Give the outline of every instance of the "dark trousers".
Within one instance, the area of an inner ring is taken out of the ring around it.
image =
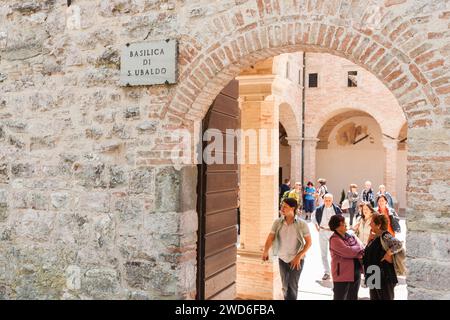
[[[370,292],[370,300],[394,300],[394,290],[395,286],[392,282],[384,281],[384,284],[382,281],[381,289],[370,289],[369,294]]]
[[[312,213],[314,210],[314,204],[315,200],[314,199],[312,200],[307,200],[309,199],[305,200],[305,205],[304,209],[306,213]]]
[[[334,301],[335,300],[358,300],[358,293],[361,279],[360,278],[352,282],[333,282]]]
[[[282,289],[285,300],[297,300],[298,286],[300,275],[303,269],[304,259],[301,260],[300,265],[300,269],[298,270],[296,269],[292,270],[290,264],[283,261],[279,258],[279,266],[282,284]]]
[[[352,207],[352,206],[347,210],[349,210],[350,218],[350,226],[354,225],[353,224],[353,220],[356,212],[356,207]]]

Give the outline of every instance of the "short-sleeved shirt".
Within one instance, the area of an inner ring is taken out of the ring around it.
[[[314,187],[306,187],[306,189],[305,190],[307,194],[305,195],[305,199],[308,200],[315,200],[314,194],[316,191]],[[313,194],[308,194],[308,193],[312,193]]]
[[[280,243],[279,248],[278,257],[286,263],[290,263],[297,254],[296,248],[297,250],[297,235],[294,223],[288,225],[285,220],[279,232],[280,238]]]
[[[305,242],[304,236],[305,237],[310,235],[309,229],[307,223],[296,217],[294,221],[295,222],[288,226],[285,222],[285,217],[283,216],[275,220],[272,226],[271,233],[275,235],[273,246],[273,253],[275,256],[277,255],[281,258],[280,254],[284,256],[282,260],[288,263],[293,259],[286,261],[284,259],[288,260],[290,258],[284,254],[286,253],[293,252],[291,248],[293,242],[291,225],[295,231],[295,251],[294,256],[304,248]],[[286,227],[283,231],[283,229],[286,225]]]

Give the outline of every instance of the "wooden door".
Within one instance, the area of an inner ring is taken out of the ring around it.
[[[238,104],[238,93],[239,89],[237,80],[233,80],[226,86],[213,102],[203,122],[203,132],[208,129],[219,129],[223,134],[224,151],[223,155],[223,164],[208,164],[202,163],[199,167],[198,195],[197,210],[199,217],[198,246],[197,299],[234,299],[236,294],[236,276],[237,210],[238,168],[236,152],[237,148],[237,142],[234,138],[234,149],[227,153],[225,133],[227,129],[238,129],[240,125],[240,112]],[[227,154],[235,160],[232,164],[226,164]],[[208,142],[204,142],[203,149],[207,146]]]

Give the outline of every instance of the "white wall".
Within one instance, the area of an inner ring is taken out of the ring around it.
[[[363,152],[356,150],[351,150],[326,149],[322,150],[317,150],[317,167],[318,177],[323,177],[327,179],[327,184],[328,190],[335,196],[336,204],[340,199],[342,189],[347,192],[350,184],[355,182],[358,186],[358,192],[361,192],[365,181],[370,180],[375,190],[383,182],[384,168],[384,151],[374,150],[367,150]]]

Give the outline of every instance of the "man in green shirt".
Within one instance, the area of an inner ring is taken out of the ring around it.
[[[280,273],[281,277],[283,294],[285,300],[297,300],[298,286],[299,279],[304,263],[304,258],[307,251],[311,245],[311,237],[307,223],[296,216],[297,202],[294,198],[287,198],[283,200],[281,208],[282,216],[274,221],[271,231],[268,236],[265,245],[264,251],[262,257],[263,261],[269,260],[269,251],[273,244],[273,255],[278,256]]]

